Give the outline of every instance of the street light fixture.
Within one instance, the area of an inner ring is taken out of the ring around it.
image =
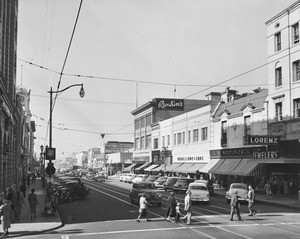
[[[82,99],[85,95],[85,92],[83,86],[83,84],[73,84],[61,90],[53,91],[51,86],[50,91],[46,92],[49,93],[50,93],[50,110],[49,129],[49,152],[54,152],[56,151],[52,151],[52,122],[53,104],[52,94],[54,93],[58,94],[63,92],[70,88],[77,86],[79,86],[81,87],[79,93],[79,94]],[[52,172],[55,172],[55,168],[54,168],[52,163],[52,159],[55,159],[55,155],[51,155],[53,156],[51,158],[47,158],[45,159],[49,159],[48,168],[48,171],[46,168],[46,170],[51,173],[48,174],[55,174]],[[46,151],[46,157],[50,157],[49,156],[47,153],[47,149]],[[49,168],[50,166],[51,168],[50,170]]]

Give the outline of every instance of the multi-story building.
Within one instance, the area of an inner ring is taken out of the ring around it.
[[[17,183],[16,162],[16,139],[15,137],[17,134],[15,125],[18,121],[17,114],[14,113],[17,106],[16,97],[16,64],[17,42],[17,31],[18,9],[18,0],[12,0],[10,1],[6,0],[4,1],[0,1],[0,192],[6,192],[7,188],[13,184]]]

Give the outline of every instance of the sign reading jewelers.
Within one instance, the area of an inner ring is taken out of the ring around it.
[[[160,98],[156,98],[154,102],[154,107],[159,110],[176,110],[183,111],[184,109],[184,100],[182,99],[171,99],[163,98],[165,99]]]

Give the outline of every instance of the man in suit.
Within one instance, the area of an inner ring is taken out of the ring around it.
[[[253,216],[260,210],[255,210],[253,207],[253,205],[255,197],[255,192],[251,185],[249,185],[248,198],[248,203],[249,215],[247,216]]]
[[[238,194],[238,190],[236,190],[231,196],[231,202],[230,204],[231,208],[230,221],[233,221],[233,216],[235,212],[236,212],[238,219],[238,220],[242,220],[240,214],[240,208],[239,208],[240,206],[238,202],[238,198],[240,197]]]

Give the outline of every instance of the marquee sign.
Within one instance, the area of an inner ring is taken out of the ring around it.
[[[154,107],[159,110],[176,110],[183,111],[184,109],[184,100],[182,99],[174,99],[160,98],[156,98],[154,102]]]

